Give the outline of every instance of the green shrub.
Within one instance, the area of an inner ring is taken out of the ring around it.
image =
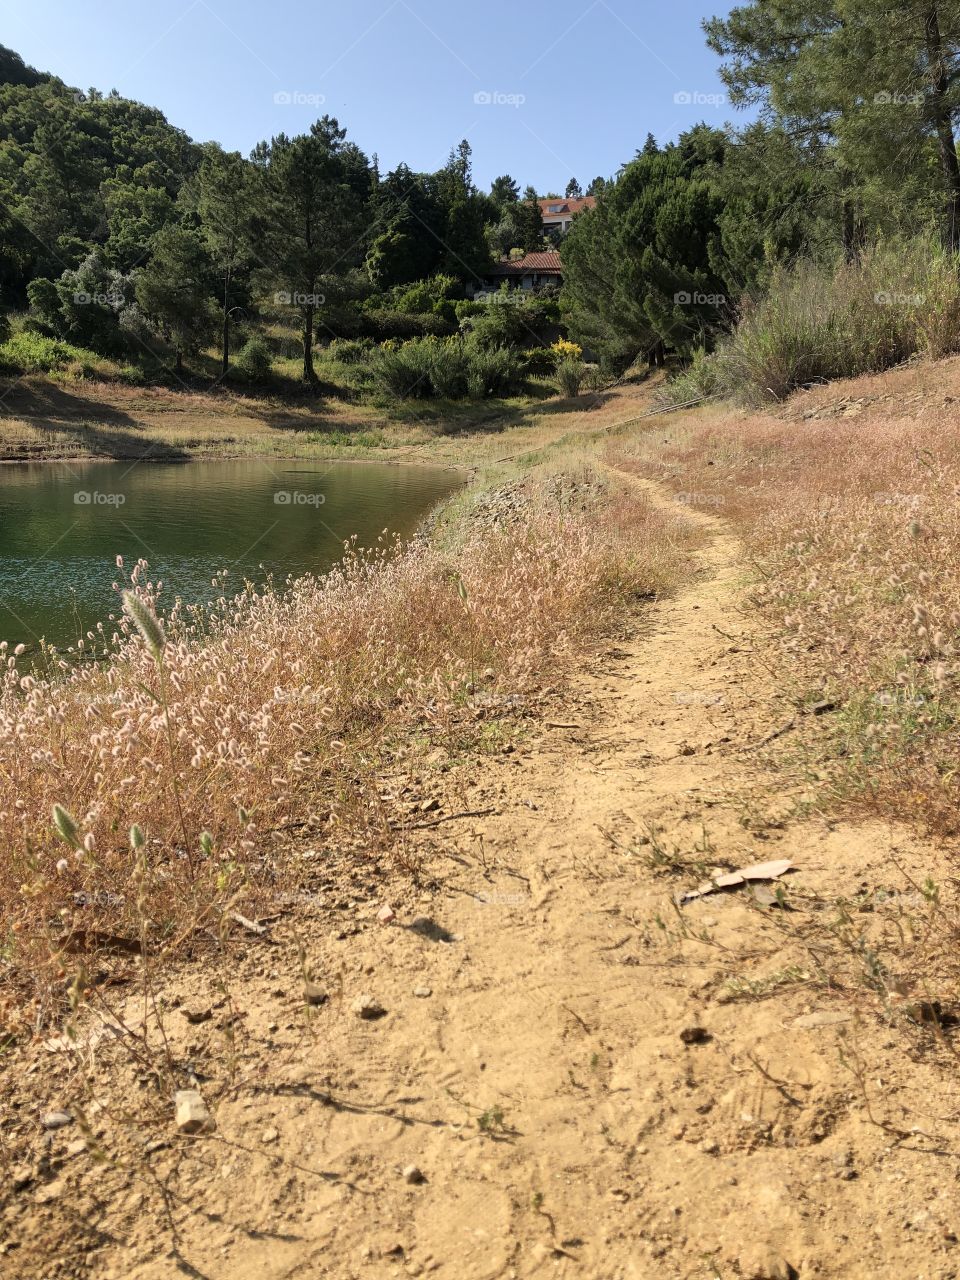
[[[381,342],[391,338],[403,340],[429,336],[448,336],[456,332],[456,325],[432,314],[403,313],[384,308],[364,312],[360,320],[360,335]]]
[[[432,397],[433,389],[430,374],[430,354],[427,349],[429,344],[424,341],[410,341],[399,347],[382,349],[372,367],[376,387],[396,399],[426,399]]]
[[[482,314],[486,308],[484,303],[468,299],[459,300],[455,305],[455,317],[458,324],[462,324],[465,319]]]
[[[92,372],[100,358],[96,353],[61,340],[51,338],[33,331],[23,330],[10,337],[0,348],[0,357],[5,365],[20,371],[48,373],[64,370],[71,366]]]
[[[235,367],[242,375],[252,381],[263,381],[270,375],[272,364],[270,353],[266,344],[261,338],[249,338],[237,355],[235,361]]]
[[[491,349],[476,346],[469,352],[469,371],[467,381],[468,392],[471,398],[478,399],[507,395],[516,390],[522,380],[523,375],[521,358],[514,352],[502,347]]]
[[[574,397],[579,395],[586,373],[586,366],[579,358],[568,356],[560,361],[557,366],[556,373],[557,380],[562,394],[567,397]]]
[[[427,364],[432,391],[436,397],[448,399],[462,399],[467,393],[470,366],[468,356],[462,344],[456,341],[447,340],[428,342]]]
[[[538,347],[523,352],[523,359],[526,374],[531,377],[550,377],[555,373],[557,366],[557,354],[553,349],[545,347]]]
[[[522,382],[522,362],[513,352],[500,348],[490,351],[470,343],[429,338],[409,341],[400,346],[382,348],[371,367],[374,386],[396,399],[424,399],[431,398],[460,399],[467,396],[476,399],[508,394]]]
[[[369,359],[376,344],[370,339],[354,339],[338,338],[329,343],[328,352],[331,357],[340,363],[347,365],[352,365],[362,363]]]
[[[723,356],[719,353],[707,353],[702,349],[698,349],[687,367],[677,372],[659,389],[654,398],[658,405],[669,408],[690,404],[725,393]]]

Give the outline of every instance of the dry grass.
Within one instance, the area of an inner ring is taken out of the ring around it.
[[[826,388],[796,400],[778,416],[706,413],[664,420],[635,442],[613,445],[616,464],[651,475],[738,523],[757,572],[756,600],[782,632],[783,678],[798,701],[827,698],[837,703],[837,713],[823,718],[817,749],[841,798],[858,800],[892,816],[915,818],[934,832],[952,834],[958,830],[960,689],[960,434],[953,404],[960,368],[954,360]]]
[[[580,646],[606,628],[632,598],[665,588],[682,570],[683,550],[672,521],[629,492],[614,500],[581,464],[582,482],[572,500],[557,503],[549,465],[524,478],[522,517],[489,526],[470,521],[455,550],[424,544],[403,551],[385,543],[366,554],[351,548],[341,566],[323,578],[304,577],[279,589],[219,597],[209,611],[173,606],[164,617],[163,594],[141,562],[118,584],[163,620],[163,649],[122,610],[84,641],[83,652],[51,656],[47,675],[20,670],[17,654],[7,652],[0,701],[0,899],[2,978],[8,988],[7,1031],[36,1026],[63,1011],[67,978],[74,1002],[94,994],[87,978],[95,953],[139,949],[156,963],[215,943],[229,911],[255,914],[296,880],[296,866],[284,853],[284,832],[304,824],[330,849],[363,839],[369,848],[388,846],[394,835],[377,783],[385,762],[415,734],[435,743],[463,739],[475,722],[470,709],[479,694],[523,692],[572,661]]]

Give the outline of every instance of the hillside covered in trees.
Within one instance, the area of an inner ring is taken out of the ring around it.
[[[423,173],[403,164],[386,173],[327,115],[297,138],[280,134],[257,145],[249,157],[196,143],[153,108],[112,95],[78,91],[0,51],[0,306],[18,316],[19,342],[3,348],[5,364],[42,367],[35,339],[58,341],[140,366],[160,349],[178,374],[204,351],[210,375],[264,378],[279,354],[305,383],[316,385],[315,348],[334,342],[344,365],[366,366],[373,351],[381,384],[396,395],[490,395],[517,388],[525,373],[552,373],[566,359],[566,387],[576,390],[584,379],[577,352],[544,350],[564,329],[610,373],[619,373],[639,358],[697,360],[723,342],[801,262],[830,278],[842,266],[886,255],[870,277],[878,298],[916,299],[916,250],[897,256],[890,246],[919,239],[950,255],[960,247],[960,171],[954,134],[960,70],[960,5],[916,0],[888,12],[871,1],[802,5],[754,1],[705,23],[706,40],[720,57],[731,104],[751,113],[740,132],[698,125],[663,147],[651,135],[616,174],[589,183],[597,207],[578,216],[562,244],[565,290],[519,301],[508,316],[471,300],[495,260],[547,248],[538,192],[503,174],[484,192],[473,181],[471,145],[462,140],[438,172]],[[916,341],[895,325],[861,366],[888,362]],[[713,370],[699,388],[710,390],[719,376]],[[566,196],[584,193],[572,178]]]
[[[242,372],[255,376],[270,365],[264,337],[294,330],[300,335],[302,378],[315,382],[314,348],[333,339],[376,342],[456,335],[470,309],[467,299],[496,257],[545,247],[538,193],[504,174],[484,193],[473,182],[470,145],[463,140],[438,172],[421,174],[402,163],[386,174],[348,138],[336,119],[324,116],[300,137],[277,136],[260,143],[248,157],[193,141],[152,107],[92,90],[83,93],[25,65],[14,52],[0,50],[0,302],[5,311],[27,312],[27,330],[103,355],[136,360],[165,342],[181,374],[185,363],[215,341],[224,375],[237,351]],[[559,320],[555,301],[544,300],[532,319],[548,326]],[[536,337],[526,314],[528,348]],[[481,345],[497,346],[497,332]]]

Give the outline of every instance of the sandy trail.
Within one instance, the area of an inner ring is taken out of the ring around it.
[[[296,956],[277,947],[242,980],[246,1045],[266,1045],[235,1098],[219,1104],[217,1136],[153,1157],[156,1176],[177,1195],[169,1202],[177,1248],[153,1199],[135,1188],[107,1213],[116,1247],[104,1247],[94,1274],[145,1280],[182,1274],[236,1280],[407,1275],[467,1278],[557,1276],[620,1280],[660,1277],[954,1276],[946,1163],[870,1123],[861,1090],[840,1059],[841,1035],[865,1046],[873,1079],[897,1071],[882,1027],[862,1025],[845,1005],[806,982],[805,903],[882,879],[892,839],[907,858],[910,845],[886,829],[799,821],[757,751],[746,750],[789,714],[743,600],[746,572],[739,543],[721,520],[691,511],[707,532],[696,579],[673,598],[644,609],[628,639],[601,652],[574,681],[563,712],[533,745],[477,766],[468,801],[496,814],[436,828],[433,886],[397,905],[396,925],[311,939],[317,970],[345,993],[319,1012],[306,1043],[287,1019],[296,982]],[[675,849],[688,861],[735,866],[785,856],[798,866],[787,887],[804,909],[764,911],[736,892],[675,909],[676,889],[697,883],[696,870],[670,874]],[[350,1013],[350,1003],[366,990],[388,1011],[370,1023]],[[813,1010],[850,1020],[797,1028]],[[400,1171],[414,1164],[425,1180],[409,1183]],[[439,928],[408,927],[419,915]]]

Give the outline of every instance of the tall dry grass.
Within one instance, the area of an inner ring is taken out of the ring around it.
[[[910,818],[941,835],[960,830],[960,432],[950,391],[957,392],[958,369],[953,361],[844,384],[842,401],[853,404],[853,414],[805,421],[800,412],[806,397],[788,417],[707,412],[674,421],[637,441],[613,446],[618,465],[652,475],[678,490],[717,496],[716,510],[736,523],[755,568],[754,599],[780,635],[782,688],[800,704],[825,698],[837,705],[836,712],[817,720],[817,766],[830,777],[835,794],[896,818]],[[825,409],[832,393],[824,388],[815,399]]]
[[[957,259],[932,240],[922,237],[906,242],[881,242],[867,249],[856,261],[823,263],[805,259],[776,270],[764,295],[742,299],[737,325],[710,355],[699,354],[689,367],[665,385],[659,396],[664,405],[681,405],[706,396],[727,395],[752,406],[782,401],[796,389],[813,384],[886,370],[915,355],[937,359],[960,349],[960,272]]]
[[[363,839],[376,844],[391,840],[377,777],[386,760],[415,733],[441,741],[463,737],[473,699],[482,691],[522,692],[573,659],[584,640],[604,629],[630,596],[656,591],[676,574],[683,554],[668,521],[630,494],[614,504],[594,498],[563,509],[530,479],[523,517],[505,526],[473,528],[454,551],[421,544],[402,550],[385,541],[366,554],[350,546],[341,565],[328,574],[230,596],[222,590],[210,609],[163,607],[163,595],[140,562],[115,585],[133,594],[125,609],[85,638],[80,651],[51,656],[48,674],[31,674],[5,646],[0,706],[0,976],[17,995],[7,1006],[7,1021],[38,1023],[63,997],[56,984],[73,964],[67,956],[128,947],[162,957],[208,945],[231,909],[253,914],[296,875],[279,834],[307,821],[324,848]],[[160,618],[162,640],[149,629]]]

